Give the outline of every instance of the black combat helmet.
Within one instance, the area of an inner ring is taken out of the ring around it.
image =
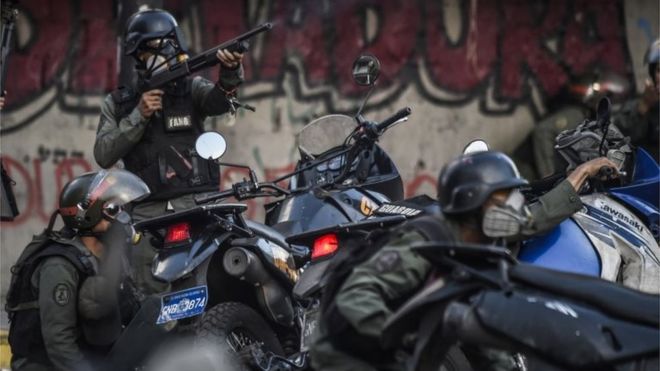
[[[136,52],[142,48],[147,48],[146,43],[151,40],[168,39],[174,40],[177,46],[179,52],[186,52],[187,48],[185,44],[185,40],[176,20],[169,12],[158,9],[150,9],[137,12],[130,17],[127,23],[124,39],[124,50],[125,54],[137,58]]]
[[[660,62],[660,39],[657,39],[650,45],[648,50],[647,50],[644,58],[644,62],[648,65],[648,69],[649,75],[653,81],[656,85],[660,82],[656,81],[656,77],[655,72],[658,67],[658,63]]]
[[[112,217],[118,213],[122,206],[130,202],[140,200],[148,196],[150,192],[146,184],[137,176],[125,170],[117,169],[110,169],[97,172],[83,174],[69,182],[63,189],[60,195],[59,212],[66,226],[81,231],[89,230],[99,223],[104,217]]]
[[[438,200],[443,212],[449,215],[468,213],[476,211],[487,201],[491,194],[499,190],[519,187],[528,184],[526,180],[521,178],[517,168],[512,160],[505,154],[495,151],[481,151],[461,155],[444,166],[440,173],[438,181]]]

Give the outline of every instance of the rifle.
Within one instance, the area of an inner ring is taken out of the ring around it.
[[[7,74],[8,60],[8,56],[10,52],[12,36],[13,36],[16,18],[18,14],[16,7],[16,1],[9,0],[2,3],[1,8],[1,15],[3,23],[2,25],[0,51],[0,96],[4,96],[6,75]]]
[[[16,8],[16,1],[9,0],[2,3],[1,8],[2,28],[1,33],[0,56],[0,96],[4,96],[6,75],[8,64],[8,58],[10,51],[15,23],[18,12]],[[15,217],[19,215],[15,197],[12,187],[15,183],[8,175],[1,163],[0,164],[0,220],[5,221],[13,221]]]
[[[226,49],[232,52],[238,52],[242,53],[248,50],[249,44],[247,40],[258,34],[271,29],[272,23],[265,23],[235,38],[218,45],[199,54],[192,58],[183,60],[170,67],[165,71],[156,74],[148,79],[143,80],[139,87],[141,92],[147,91],[160,88],[171,82],[199,71],[216,65],[221,62],[216,56],[217,51]]]

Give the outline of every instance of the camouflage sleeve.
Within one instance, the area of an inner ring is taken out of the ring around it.
[[[203,117],[220,115],[228,112],[230,108],[230,104],[227,98],[227,94],[232,92],[239,85],[243,82],[243,67],[232,70],[221,67],[220,78],[220,82],[215,84],[201,77],[196,77],[193,81],[192,89],[193,101],[197,109],[201,113]]]
[[[94,146],[94,156],[97,163],[103,168],[108,168],[112,166],[120,159],[126,155],[141,139],[146,127],[148,120],[142,117],[137,107],[126,117],[117,122],[116,107],[110,94],[105,99],[101,107],[101,115]]]
[[[523,232],[523,237],[530,236],[550,230],[582,208],[582,203],[579,196],[574,189],[568,180],[564,180],[558,185],[542,196],[535,202],[529,205],[530,210],[534,222],[531,227]]]
[[[50,359],[58,370],[76,370],[87,369],[83,354],[79,348],[77,341],[79,334],[77,326],[77,290],[79,282],[79,277],[76,269],[70,262],[60,257],[53,257],[46,260],[39,269],[38,285],[39,289],[39,308],[42,334],[46,350]]]
[[[401,235],[385,246],[366,262],[356,267],[341,287],[335,299],[339,311],[356,330],[365,335],[375,337],[380,336],[383,326],[392,313],[386,303],[407,297],[422,285],[431,270],[431,265],[427,260],[410,250],[410,245],[415,242],[424,240],[423,235],[413,231]]]

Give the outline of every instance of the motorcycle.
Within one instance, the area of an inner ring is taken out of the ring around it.
[[[586,120],[575,129],[561,133],[556,140],[556,148],[573,168],[593,157],[606,156],[619,166],[621,177],[603,182],[594,178],[580,194],[584,208],[546,234],[527,241],[522,246],[518,258],[522,261],[553,269],[595,276],[647,292],[660,293],[660,248],[658,244],[660,233],[658,209],[660,205],[658,191],[660,184],[660,168],[653,158],[641,148],[634,151],[628,140],[613,126],[609,125],[610,101],[605,98],[599,102],[597,119],[593,121]],[[603,175],[607,177],[607,169],[602,169]],[[532,189],[527,195],[536,193]]]
[[[246,166],[218,162],[228,147],[220,133],[204,133],[197,139],[196,148],[197,156],[216,161],[219,165],[247,168],[250,178],[234,184],[227,190],[204,195],[195,199],[197,207],[137,222],[134,228],[150,236],[152,244],[158,248],[152,272],[155,277],[171,284],[171,292],[147,304],[132,328],[151,327],[148,339],[163,340],[167,334],[186,334],[195,338],[195,342],[219,345],[227,344],[229,351],[249,364],[252,349],[259,348],[280,357],[299,352],[302,329],[302,311],[291,295],[294,285],[299,281],[301,269],[308,261],[333,254],[327,244],[318,249],[291,245],[285,239],[310,229],[365,219],[377,205],[392,198],[402,197],[403,187],[399,173],[388,155],[376,145],[378,138],[393,125],[406,120],[411,111],[406,107],[380,123],[368,121],[359,112],[355,121],[348,116],[332,115],[321,118],[307,125],[300,134],[301,159],[293,172],[271,182],[259,182],[253,170]],[[241,201],[257,197],[277,197],[277,201],[267,205],[266,224],[244,219],[243,214],[248,207],[239,203],[218,203],[231,197]],[[379,61],[371,56],[361,56],[354,65],[354,76],[357,82],[372,86],[379,72]],[[147,352],[148,344],[138,347],[127,346],[127,341],[114,347],[126,351],[122,358],[123,364],[139,364]],[[277,184],[290,178],[289,187],[285,188]],[[346,133],[337,146],[335,138]],[[139,330],[131,331],[139,336]]]
[[[460,243],[426,242],[413,248],[434,264],[441,276],[404,304],[387,322],[381,339],[387,347],[404,349],[409,355],[407,365],[410,370],[438,370],[443,363],[448,350],[457,345],[502,350],[499,358],[506,357],[521,370],[556,370],[560,369],[601,370],[657,370],[660,351],[659,296],[643,293],[599,278],[552,270],[530,264],[520,263],[510,255],[510,250],[500,247]],[[470,369],[475,366],[465,360],[450,369]]]

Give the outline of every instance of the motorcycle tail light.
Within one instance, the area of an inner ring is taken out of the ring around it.
[[[167,245],[170,244],[175,244],[183,242],[187,242],[191,240],[190,227],[190,223],[178,223],[168,227],[167,232],[164,243]]]
[[[334,254],[337,250],[339,246],[338,242],[337,235],[333,233],[330,233],[319,237],[315,240],[313,245],[311,259],[314,260]]]

